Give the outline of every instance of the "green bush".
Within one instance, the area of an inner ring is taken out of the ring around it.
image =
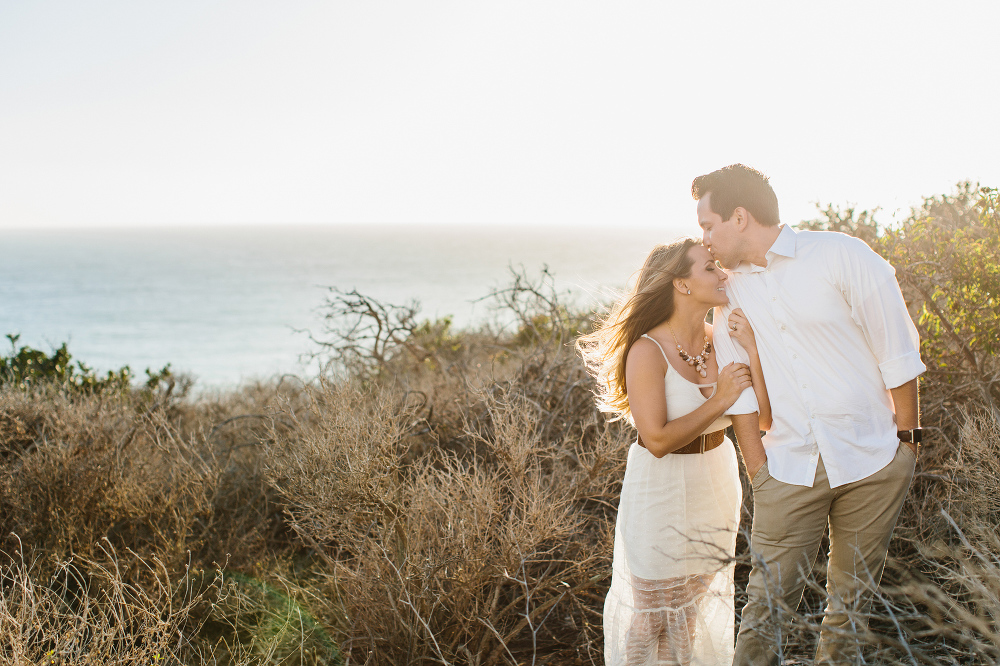
[[[925,424],[941,442],[956,438],[965,420],[966,413],[981,407],[996,413],[1000,402],[1000,365],[996,357],[1000,344],[1000,197],[997,189],[961,182],[952,194],[928,197],[898,225],[882,226],[874,219],[878,211],[859,211],[851,207],[842,209],[830,204],[821,210],[823,217],[802,223],[799,228],[838,231],[862,238],[894,266],[900,286],[921,338],[921,356],[929,369],[922,379],[922,395]]]
[[[887,229],[875,246],[895,267],[905,297],[913,310],[922,341],[922,356],[928,366],[927,380],[950,387],[952,404],[975,402],[995,411],[1000,400],[1000,371],[995,356],[1000,346],[1000,202],[996,188],[978,188],[968,183],[961,183],[954,194],[928,198],[897,228]]]
[[[11,385],[24,389],[34,385],[53,384],[65,389],[90,392],[125,391],[131,387],[134,377],[128,364],[116,370],[109,370],[103,376],[81,361],[74,362],[65,342],[49,354],[26,345],[18,346],[21,334],[6,334],[11,344],[10,356],[0,356],[0,386]],[[144,387],[155,391],[161,384],[173,382],[173,375],[168,364],[158,371],[146,370],[147,380]]]

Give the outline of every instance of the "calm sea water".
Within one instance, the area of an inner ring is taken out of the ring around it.
[[[195,375],[200,387],[229,386],[248,379],[309,371],[299,358],[315,348],[302,329],[320,331],[321,307],[328,287],[355,289],[390,303],[419,299],[423,317],[453,316],[459,325],[486,320],[491,314],[485,302],[473,303],[494,287],[507,285],[510,265],[521,265],[533,276],[547,264],[561,288],[570,290],[579,304],[606,300],[607,287],[620,287],[639,266],[651,246],[697,230],[691,229],[635,229],[595,230],[506,228],[468,229],[449,227],[230,227],[142,230],[0,231],[0,333],[21,333],[21,342],[47,350],[67,340],[74,357],[102,370],[129,364],[137,373],[171,363],[174,369]]]

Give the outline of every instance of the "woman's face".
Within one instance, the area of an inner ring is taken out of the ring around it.
[[[685,281],[693,297],[709,306],[725,305],[730,301],[725,290],[725,283],[728,279],[728,275],[717,265],[714,256],[702,245],[697,245],[690,248],[688,255],[693,261],[690,276]]]

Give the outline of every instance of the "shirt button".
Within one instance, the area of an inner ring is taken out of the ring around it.
[[[807,385],[805,384],[803,384],[802,387],[803,389],[807,389]]]
[[[793,352],[792,357],[793,359],[797,359],[798,358],[796,353],[795,355]]]
[[[786,326],[784,324],[780,324],[782,325],[779,325],[779,329],[783,331],[786,330]]]
[[[776,297],[772,297],[771,300],[773,302],[777,300],[777,298]]]

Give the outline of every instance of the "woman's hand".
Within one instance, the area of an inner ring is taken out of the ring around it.
[[[751,326],[741,309],[737,308],[730,313],[727,324],[729,328],[730,337],[734,339],[750,354],[756,353],[756,346],[755,337]]]
[[[749,366],[741,363],[731,363],[720,370],[719,375],[716,395],[722,403],[724,409],[728,409],[739,397],[745,389],[751,386],[751,375]]]

